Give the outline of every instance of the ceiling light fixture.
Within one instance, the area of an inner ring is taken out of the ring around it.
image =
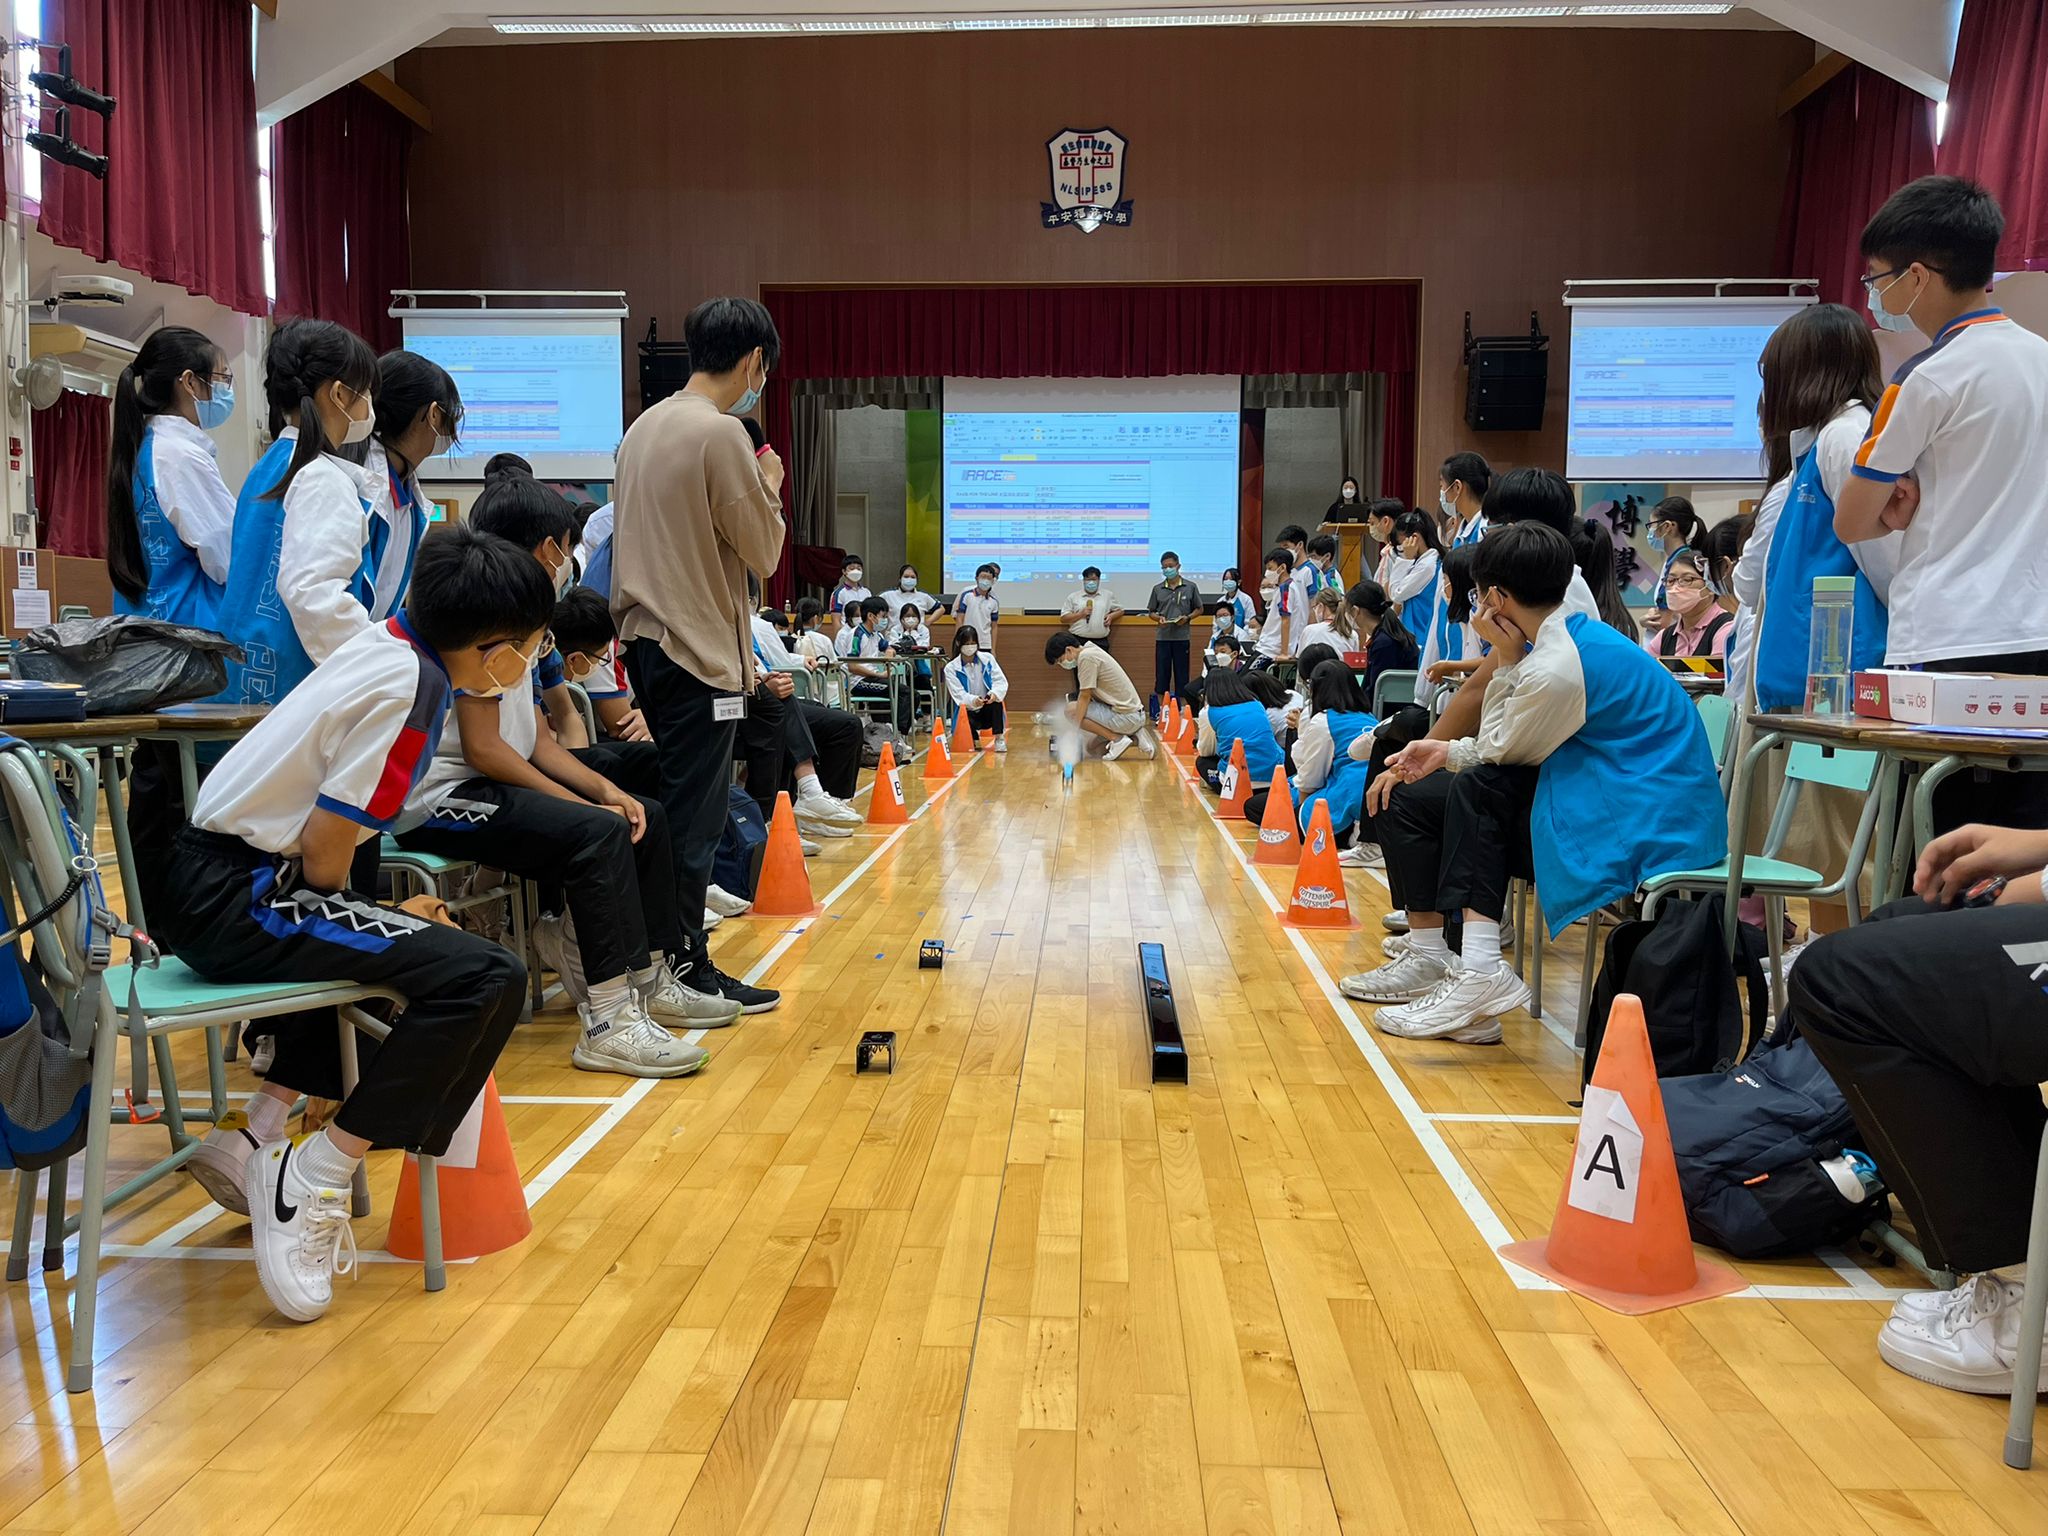
[[[1612,4],[1585,4],[1573,6],[1573,16],[1588,17],[1602,16],[1609,17],[1656,16],[1725,15],[1734,8],[1730,3],[1616,3]]]
[[[1422,8],[1415,12],[1415,19],[1427,21],[1486,20],[1496,19],[1531,19],[1561,17],[1569,14],[1571,7],[1564,5],[1547,6],[1537,5],[1506,5],[1502,6],[1470,6]]]
[[[514,20],[494,20],[491,25],[497,33],[509,35],[634,35],[643,33],[648,29],[643,23],[635,21],[555,20],[540,21]]]
[[[788,21],[758,20],[707,21],[674,20],[650,22],[645,25],[646,33],[662,35],[763,35],[784,34],[796,31],[796,26]]]
[[[911,18],[877,18],[879,19],[838,21],[820,20],[807,20],[797,24],[797,30],[806,33],[830,34],[935,32],[947,29],[948,23],[942,20],[927,20]]]
[[[1098,17],[1083,15],[1043,15],[1026,17],[972,17],[955,19],[949,24],[952,30],[963,31],[1006,30],[1035,30],[1077,28],[1092,28],[1101,24]]]
[[[1126,28],[1180,26],[1247,25],[1255,18],[1249,13],[1159,13],[1151,14],[1101,17],[1101,25],[1111,28]]]
[[[1257,18],[1261,23],[1286,24],[1344,23],[1409,20],[1412,11],[1404,7],[1389,9],[1339,9],[1265,12]]]

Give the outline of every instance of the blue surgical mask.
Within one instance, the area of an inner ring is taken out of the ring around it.
[[[1449,492],[1445,490],[1440,492],[1439,503],[1442,514],[1447,518],[1453,518],[1457,516],[1457,507]]]
[[[1897,284],[1902,273],[1893,276],[1883,289],[1867,289],[1869,313],[1877,326],[1889,332],[1909,332],[1917,329],[1910,313],[1894,314],[1883,306],[1881,295]]]
[[[1234,595],[1238,589],[1238,583],[1235,579],[1225,578],[1221,582],[1221,590],[1225,596]]]
[[[1099,579],[1085,579],[1083,585],[1084,592],[1092,594],[1098,592],[1100,585]]]
[[[1649,546],[1652,551],[1658,553],[1663,553],[1666,548],[1666,541],[1663,536],[1651,532],[1647,540]]]
[[[226,424],[232,414],[235,401],[234,384],[230,381],[216,379],[212,381],[210,398],[194,400],[197,422],[202,430],[213,431]]]
[[[743,416],[749,414],[759,403],[765,383],[765,372],[762,387],[750,387],[728,410],[728,415]]]
[[[1175,579],[1179,576],[1179,566],[1167,566],[1162,568],[1162,575],[1166,580],[1171,581]]]

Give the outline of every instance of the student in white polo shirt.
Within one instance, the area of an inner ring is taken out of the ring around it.
[[[1293,652],[1288,642],[1296,594],[1290,579],[1294,563],[1293,557],[1285,547],[1276,545],[1265,557],[1263,564],[1266,581],[1274,586],[1274,595],[1259,626],[1254,666],[1262,670],[1269,668],[1274,662],[1292,656]]]
[[[296,1143],[284,1136],[288,1109],[309,1084],[281,1081],[275,1067],[240,1123],[217,1127],[188,1167],[223,1206],[251,1215],[258,1273],[268,1299],[291,1320],[309,1322],[328,1310],[337,1260],[355,1253],[349,1227],[349,1184],[372,1144],[443,1155],[517,1021],[526,980],[519,958],[480,937],[350,895],[345,888],[356,847],[391,826],[434,753],[454,688],[487,693],[521,685],[553,605],[553,590],[530,554],[459,526],[436,534],[418,552],[408,607],[343,643],[214,767],[174,845],[171,870],[182,899],[154,916],[154,925],[193,972],[220,984],[359,982],[392,987],[407,1003],[328,1127]]]
[[[1987,293],[2005,223],[1995,200],[1983,188],[1954,176],[1917,179],[1894,194],[1865,227],[1861,241],[1871,315],[1886,330],[1917,329],[1934,343],[1905,366],[1881,400],[1847,482],[1836,499],[1835,531],[1852,545],[1904,529],[1889,594],[1886,665],[1944,671],[2048,675],[2048,342],[2012,322]],[[1936,790],[1933,819],[1938,832],[1972,821],[2022,828],[2048,827],[2048,783],[2039,774],[1956,774]]]

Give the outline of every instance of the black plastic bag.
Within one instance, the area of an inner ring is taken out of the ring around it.
[[[32,630],[16,644],[11,658],[14,675],[27,679],[75,684],[88,690],[87,714],[97,716],[149,713],[176,704],[212,697],[226,687],[228,659],[243,660],[243,650],[214,632],[135,616],[76,619]]]

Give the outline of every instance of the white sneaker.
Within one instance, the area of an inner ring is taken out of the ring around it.
[[[215,1203],[233,1214],[244,1216],[250,1214],[247,1187],[247,1164],[249,1156],[261,1146],[258,1138],[248,1129],[246,1116],[235,1112],[209,1131],[191,1158],[183,1165]]]
[[[1410,929],[1406,911],[1402,909],[1394,909],[1383,915],[1381,921],[1384,929],[1395,934],[1406,934]]]
[[[543,967],[556,973],[567,996],[576,1007],[583,1008],[589,1003],[589,992],[570,915],[566,911],[561,914],[545,915],[534,920],[530,927],[531,941]]]
[[[812,813],[806,808],[809,802],[804,802],[795,809],[795,817],[800,833],[806,837],[825,838],[848,838],[852,836],[854,826],[835,820],[826,819]]]
[[[1153,727],[1148,724],[1140,729],[1135,739],[1139,747],[1147,758],[1154,757],[1160,745],[1160,739]]]
[[[703,927],[706,932],[713,930],[723,922],[723,916],[707,905],[703,914]]]
[[[993,742],[993,751],[998,754],[1007,754],[1007,739],[1005,735],[997,735]]]
[[[1382,1032],[1409,1039],[1448,1039],[1459,1043],[1492,1044],[1501,1041],[1500,1015],[1526,1007],[1532,996],[1526,983],[1503,964],[1486,975],[1462,970],[1448,974],[1426,996],[1400,1006],[1380,1008],[1374,1022]]]
[[[1345,996],[1358,1000],[1379,1003],[1400,1003],[1426,996],[1449,972],[1448,958],[1431,953],[1406,951],[1390,963],[1373,970],[1344,977],[1338,985]]]
[[[814,858],[820,855],[822,851],[822,845],[808,837],[800,837],[800,851],[805,858]]]
[[[661,970],[661,981],[644,993],[635,988],[637,1000],[645,1013],[657,1022],[678,1024],[686,1028],[720,1027],[736,1022],[741,1012],[741,1006],[718,994],[701,992],[685,984],[666,963]]]
[[[753,904],[751,900],[739,897],[724,890],[713,883],[707,889],[706,903],[709,908],[723,916],[737,916],[749,910]]]
[[[1907,1292],[1896,1301],[1890,1318],[1907,1324],[1924,1324],[1947,1313],[1961,1300],[1976,1289],[1987,1291],[2003,1282],[1997,1274],[1987,1271],[1978,1274],[1955,1287],[1945,1290],[1924,1290]]]
[[[635,999],[609,1021],[594,1021],[587,1008],[578,1008],[584,1026],[572,1054],[572,1065],[587,1071],[608,1071],[639,1078],[670,1078],[693,1074],[709,1059],[705,1049],[678,1039],[647,1016]]]
[[[1953,1298],[1944,1312],[1916,1320],[1902,1320],[1896,1311],[1879,1332],[1879,1353],[1888,1365],[1912,1377],[1950,1390],[2004,1396],[2013,1390],[2013,1367],[2017,1356],[2022,1284],[1985,1274],[1947,1294]],[[2048,1364],[2048,1344],[2043,1347],[2044,1364]]]
[[[1412,945],[1412,934],[1396,934],[1388,937],[1382,941],[1381,952],[1388,960],[1396,960],[1408,952]]]
[[[1127,752],[1135,741],[1135,737],[1127,736],[1119,736],[1106,745],[1103,754],[1103,761],[1115,761]]]
[[[796,802],[795,808],[799,815],[807,814],[814,818],[850,826],[859,826],[865,823],[865,817],[857,808],[820,790],[816,794],[800,797]]]
[[[1353,868],[1375,868],[1384,866],[1384,854],[1378,844],[1356,844],[1339,851],[1338,860],[1339,866]]]
[[[263,1290],[276,1309],[292,1321],[309,1322],[321,1317],[332,1303],[334,1276],[355,1269],[356,1249],[349,1218],[350,1189],[315,1185],[299,1176],[297,1142],[281,1140],[256,1149],[247,1164],[249,1205],[255,1262]]]

